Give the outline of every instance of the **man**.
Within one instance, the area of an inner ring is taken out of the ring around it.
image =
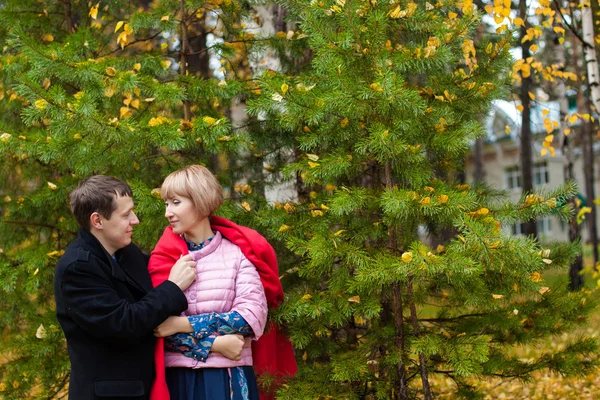
[[[133,227],[140,223],[133,210],[132,191],[126,183],[113,177],[97,175],[83,180],[70,196],[71,209],[80,227],[77,239],[69,246],[57,265],[54,285],[58,320],[65,334],[71,365],[69,396],[70,400],[105,399],[148,399],[154,372],[153,350],[155,339],[152,330],[169,317],[185,311],[189,305],[183,292],[195,279],[194,263],[189,255],[182,257],[172,268],[168,280],[153,289],[147,268],[147,258],[131,241]]]

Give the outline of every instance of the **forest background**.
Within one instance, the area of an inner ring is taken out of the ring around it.
[[[218,213],[262,232],[277,249],[287,301],[269,316],[289,332],[301,371],[278,389],[278,399],[540,398],[596,398],[598,357],[595,265],[598,260],[595,222],[593,152],[597,134],[598,70],[595,53],[598,3],[555,1],[471,1],[283,0],[276,4],[235,0],[125,1],[25,0],[0,3],[0,144],[1,192],[0,247],[0,355],[0,398],[63,398],[67,391],[69,367],[64,338],[55,320],[52,287],[55,263],[78,230],[67,205],[68,194],[80,179],[99,172],[124,178],[133,188],[140,223],[133,240],[150,251],[166,224],[157,188],[168,173],[190,163],[204,163],[218,176],[229,199]],[[485,133],[483,122],[495,99],[515,101],[522,117],[519,132],[523,194],[517,202],[483,183]],[[542,157],[560,156],[564,162],[564,184],[551,190],[532,187],[532,152],[534,142],[542,143]],[[569,243],[539,243],[534,220],[545,215],[557,216],[569,224]],[[560,120],[544,119],[546,135],[532,135],[530,114],[541,96],[561,103]],[[572,160],[584,156],[586,208],[577,201]],[[587,217],[592,240],[583,263],[580,223]],[[524,236],[510,236],[504,227],[524,221]],[[475,176],[465,176],[465,159],[472,153]],[[568,112],[569,98],[577,100],[578,113]],[[272,377],[262,376],[259,383],[270,386]]]

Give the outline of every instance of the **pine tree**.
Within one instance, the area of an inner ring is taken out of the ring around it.
[[[257,198],[247,219],[286,247],[281,268],[289,299],[274,317],[287,324],[301,363],[300,375],[277,393],[280,399],[337,398],[434,398],[437,378],[444,376],[454,379],[459,397],[477,398],[473,380],[489,377],[528,379],[535,370],[548,369],[566,374],[583,374],[595,366],[597,345],[593,339],[580,339],[531,361],[524,361],[511,354],[511,348],[563,332],[581,323],[593,306],[586,293],[569,293],[563,286],[549,287],[542,274],[550,268],[566,268],[577,254],[577,245],[555,244],[542,247],[533,239],[505,235],[501,226],[552,214],[568,219],[571,211],[564,201],[576,192],[571,182],[555,190],[525,193],[516,205],[491,188],[461,184],[454,179],[471,141],[484,134],[476,116],[489,110],[491,100],[503,96],[509,84],[511,32],[473,44],[474,30],[481,21],[471,2],[427,2],[339,0],[280,0],[298,23],[298,30],[279,36],[286,40],[276,43],[283,57],[295,57],[298,47],[312,51],[311,68],[268,71],[261,77],[260,95],[248,101],[250,114],[264,122],[261,130],[249,134],[256,140],[272,137],[272,143],[280,143],[284,136],[299,158],[281,169],[291,178],[300,176],[309,194],[305,200],[262,206]],[[448,242],[433,249],[429,244],[436,231],[451,227],[458,233]]]
[[[234,99],[248,89],[236,72],[245,55],[227,41],[240,44],[246,39],[241,20],[247,13],[241,3],[224,0],[186,1],[171,0],[137,3],[124,1],[85,2],[68,0],[64,2],[22,0],[4,2],[0,10],[1,71],[0,76],[0,193],[3,200],[0,207],[0,324],[3,339],[0,343],[0,355],[7,358],[0,366],[0,398],[9,399],[64,397],[69,368],[63,334],[55,319],[53,289],[54,266],[67,245],[75,238],[77,227],[68,207],[68,195],[80,179],[95,173],[114,175],[127,181],[132,187],[138,215],[143,223],[135,230],[134,241],[145,250],[151,250],[165,225],[163,204],[156,189],[168,173],[186,164],[204,163],[217,172],[227,190],[235,194],[232,183],[236,165],[227,162],[228,156],[246,146],[246,135],[233,130],[226,114]],[[218,54],[223,65],[219,76],[213,76],[207,56]],[[209,30],[217,40],[208,46],[197,39]]]

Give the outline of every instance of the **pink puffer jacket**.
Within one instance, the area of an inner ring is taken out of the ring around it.
[[[242,253],[239,247],[224,238],[218,231],[212,241],[201,250],[190,252],[192,258],[196,263],[196,280],[184,293],[188,300],[188,310],[182,315],[197,315],[212,312],[222,313],[236,311],[242,316],[252,329],[254,333],[253,340],[258,339],[263,333],[265,327],[267,315],[267,303],[262,284],[255,267]],[[198,361],[178,353],[165,351],[165,367],[205,368],[222,368],[252,365],[252,349],[249,345],[243,349],[241,360],[237,361],[230,360],[216,353],[211,353],[205,362]]]

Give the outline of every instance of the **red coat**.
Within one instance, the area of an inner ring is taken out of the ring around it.
[[[213,216],[211,220],[211,227],[240,248],[242,252],[256,267],[263,285],[269,309],[275,309],[284,299],[283,289],[279,280],[277,258],[274,250],[264,237],[252,229],[238,225],[224,218]],[[256,375],[267,374],[282,378],[294,376],[297,371],[297,367],[292,347],[286,335],[280,332],[273,322],[260,339],[252,343],[253,365]],[[171,227],[167,227],[152,253],[148,268],[151,276],[153,285],[156,286],[168,279],[171,268],[181,255],[189,254],[185,241],[179,236],[173,233]],[[155,359],[156,377],[152,387],[150,400],[169,400],[169,395],[165,377],[164,352],[163,339],[159,339],[156,344],[155,351]],[[272,393],[261,393],[261,399],[268,399],[273,397]]]

